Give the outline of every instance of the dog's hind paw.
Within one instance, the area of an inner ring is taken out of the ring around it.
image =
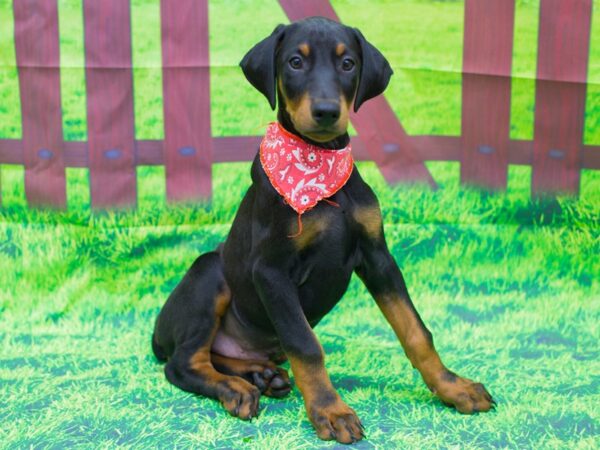
[[[243,379],[236,377],[228,377],[228,379],[220,383],[218,397],[224,407],[231,415],[244,420],[249,420],[258,415],[260,393],[259,389]]]
[[[252,372],[252,383],[259,388],[264,395],[271,397],[280,398],[286,396],[291,390],[291,385],[288,374],[286,370],[278,367],[273,368],[267,367],[261,372]]]

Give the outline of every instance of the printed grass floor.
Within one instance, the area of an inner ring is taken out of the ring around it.
[[[408,286],[445,362],[456,372],[485,383],[499,403],[496,412],[466,417],[444,406],[431,395],[406,359],[393,333],[362,285],[354,278],[346,296],[316,329],[327,354],[326,363],[335,387],[365,423],[367,438],[355,448],[597,448],[599,444],[600,352],[598,347],[600,310],[600,173],[585,171],[580,200],[561,198],[554,202],[528,200],[529,170],[511,166],[508,193],[490,195],[458,187],[457,164],[436,163],[428,166],[441,187],[436,193],[426,188],[388,188],[372,164],[363,163],[358,166],[381,200],[388,242],[407,279]],[[26,209],[22,189],[22,168],[2,167],[5,207],[0,213],[0,415],[3,419],[0,448],[213,448],[294,449],[333,448],[337,445],[318,440],[307,419],[297,389],[283,400],[261,399],[261,415],[249,423],[232,418],[214,401],[185,393],[168,384],[148,345],[154,319],[166,297],[198,253],[211,249],[224,238],[248,181],[248,163],[215,165],[215,200],[211,207],[167,208],[160,200],[165,178],[157,168],[145,171],[138,212],[93,213],[81,206],[62,214]],[[81,202],[85,173],[69,174],[69,191],[75,205]]]

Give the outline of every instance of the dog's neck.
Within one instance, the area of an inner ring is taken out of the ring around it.
[[[319,142],[312,140],[299,132],[294,126],[290,116],[285,107],[284,102],[280,100],[277,117],[278,121],[285,130],[302,138],[305,142],[321,148],[330,150],[335,149],[342,149],[348,146],[350,138],[347,132],[339,136],[332,140],[324,142]]]

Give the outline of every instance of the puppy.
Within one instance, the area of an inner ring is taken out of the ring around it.
[[[312,330],[343,296],[354,272],[361,278],[395,332],[413,366],[418,369],[430,391],[462,413],[487,412],[495,404],[483,385],[458,376],[445,367],[434,347],[433,340],[410,299],[402,275],[386,245],[378,200],[353,164],[347,127],[350,106],[356,111],[367,100],[383,92],[393,72],[385,58],[359,31],[318,16],[288,25],[277,26],[272,34],[251,49],[240,64],[248,81],[265,96],[273,109],[278,106],[277,123],[271,124],[251,167],[252,184],[243,198],[226,241],[214,251],[199,256],[167,300],[156,321],[152,344],[155,355],[165,362],[166,379],[183,390],[218,399],[231,414],[246,420],[257,415],[260,395],[284,397],[291,389],[287,371],[277,366],[288,358],[296,383],[304,399],[308,417],[321,439],[349,443],[363,438],[363,428],[355,412],[339,397],[325,369],[323,349]]]

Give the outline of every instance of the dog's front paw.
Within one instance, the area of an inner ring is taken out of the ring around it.
[[[232,376],[219,383],[218,397],[226,410],[232,415],[244,420],[248,420],[257,416],[259,406],[260,392],[258,388],[241,378]]]
[[[327,405],[318,405],[320,404],[307,405],[307,409],[309,418],[317,432],[318,437],[324,440],[335,440],[340,443],[349,444],[361,440],[364,436],[364,429],[359,419],[354,411],[349,407],[338,397],[335,401]]]
[[[444,403],[453,406],[460,412],[464,414],[471,414],[479,412],[485,412],[495,408],[496,403],[483,385],[483,384],[458,376],[450,371],[446,370],[441,376],[438,382],[430,388],[434,394],[438,396]]]

